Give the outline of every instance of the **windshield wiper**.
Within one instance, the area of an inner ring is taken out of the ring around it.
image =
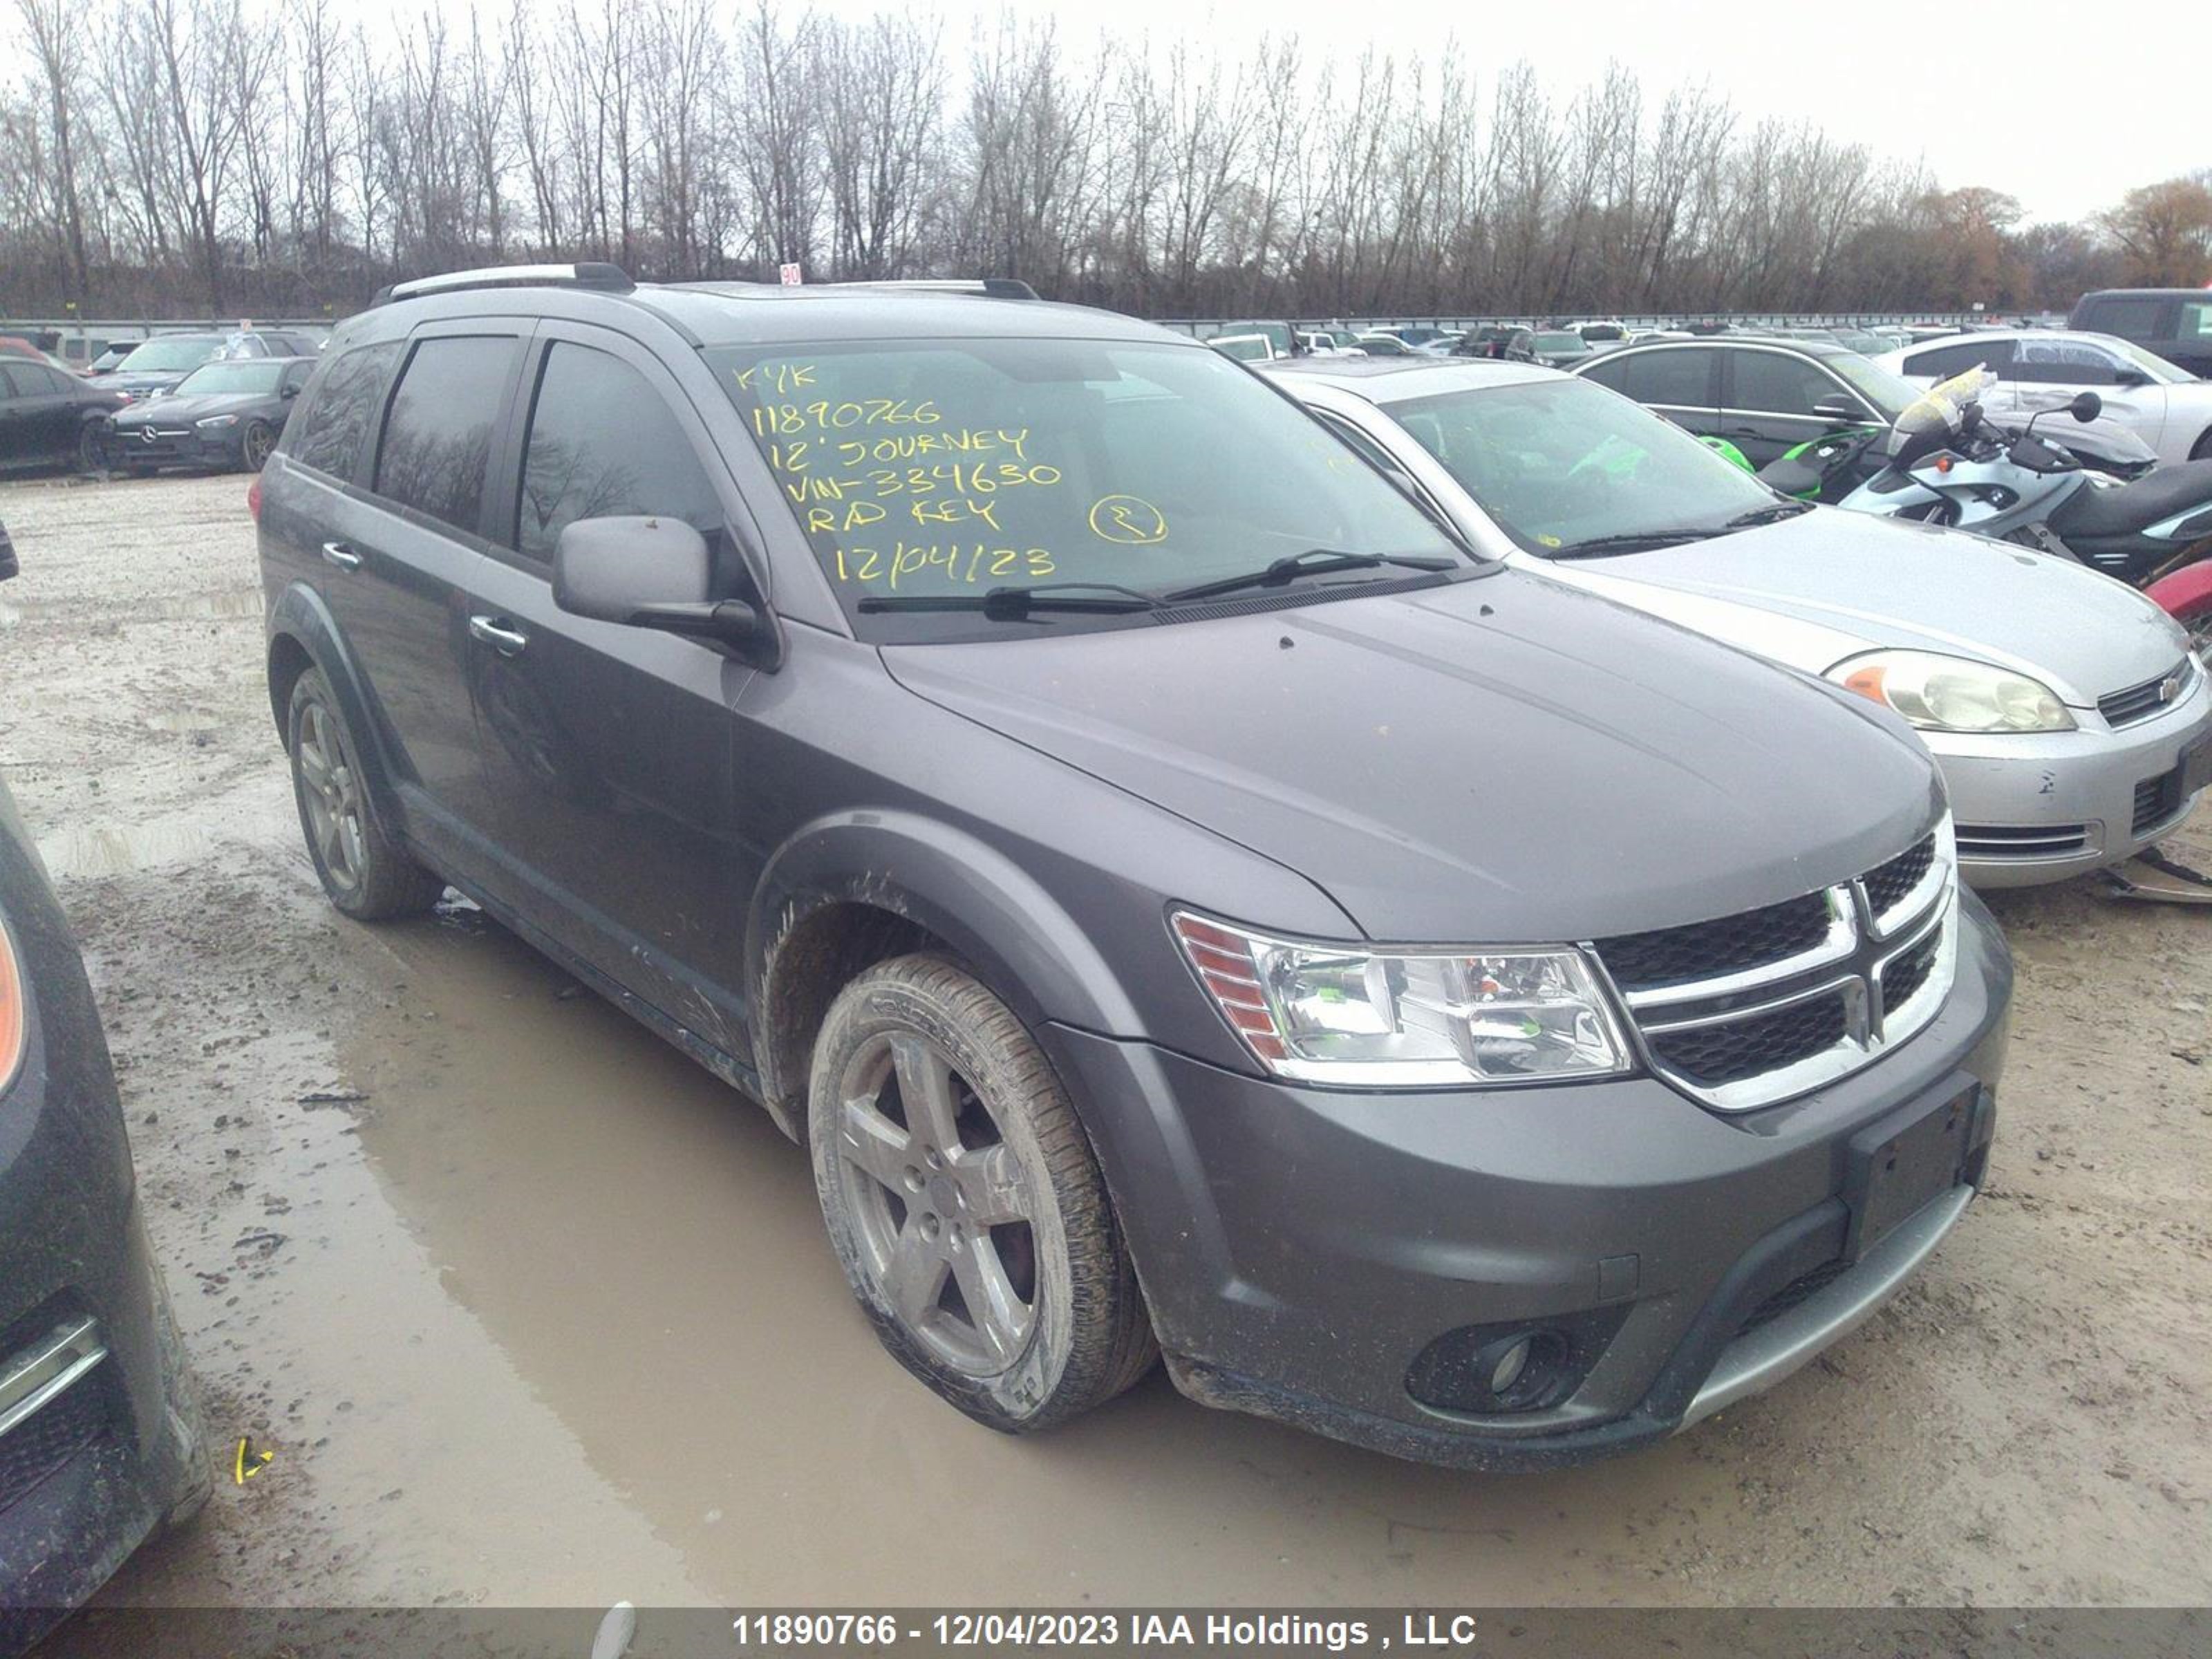
[[[1723,530],[1737,530],[1779,521],[1797,516],[1812,508],[1814,502],[1792,500],[1777,502],[1738,514],[1725,521]]]
[[[1543,556],[1556,560],[1592,556],[1658,549],[1705,539],[1715,532],[1700,530],[1680,530],[1673,531],[1638,532],[1605,535],[1569,544],[1547,551]]]
[[[1180,603],[1255,587],[1285,586],[1302,577],[1389,565],[1431,573],[1458,568],[1462,562],[1449,557],[1346,552],[1330,549],[1316,549],[1277,559],[1261,569],[1171,591],[1164,596],[1169,603]]]
[[[864,613],[890,611],[979,612],[988,621],[1020,621],[1038,611],[1105,614],[1133,613],[1162,609],[1164,602],[1159,596],[1112,583],[1066,582],[1034,586],[994,587],[979,594],[871,595],[860,599],[856,609]]]

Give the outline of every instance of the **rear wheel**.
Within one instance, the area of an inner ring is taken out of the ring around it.
[[[817,1188],[830,1238],[853,1291],[891,1355],[953,1406],[1002,1432],[1031,1432],[1060,1424],[1115,1396],[1142,1376],[1157,1357],[1132,1266],[1086,1136],[1051,1066],[1012,1011],[960,967],[940,957],[915,954],[875,966],[848,986],[831,1005],[816,1047],[810,1090],[810,1142]]]
[[[248,424],[241,438],[241,459],[244,471],[258,473],[263,469],[274,447],[275,434],[266,422],[254,421]]]
[[[80,473],[89,474],[105,471],[107,465],[107,446],[105,434],[97,422],[87,421],[81,425],[75,458],[75,470]]]
[[[385,836],[369,805],[367,779],[359,764],[357,744],[321,670],[311,667],[302,673],[292,690],[288,731],[296,802],[312,861],[328,897],[341,912],[362,921],[379,920],[428,911],[445,890],[442,879],[423,868]]]

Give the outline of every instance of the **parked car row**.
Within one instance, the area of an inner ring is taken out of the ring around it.
[[[265,461],[313,366],[318,343],[295,331],[241,331],[162,334],[134,347],[113,373],[89,380],[24,354],[0,352],[0,474],[61,468],[88,473],[116,469],[143,476],[168,466],[255,471]]]
[[[1008,1433],[1048,1430],[1113,1398],[1162,1359],[1184,1394],[1406,1457],[1474,1469],[1556,1467],[1650,1443],[1779,1382],[1874,1312],[1935,1250],[1984,1182],[2003,1070],[2010,957],[1971,887],[2084,869],[2173,823],[2207,781],[2212,692],[2171,624],[2133,592],[2062,562],[1796,502],[1602,384],[1598,369],[1716,348],[1618,340],[1577,375],[1316,330],[1246,326],[1259,374],[1182,336],[1109,313],[975,291],[635,283],[610,265],[434,277],[388,290],[312,362],[222,361],[115,422],[166,438],[289,404],[248,498],[261,544],[270,703],[312,866],[333,906],[365,923],[426,911],[450,884],[760,1103],[809,1157],[827,1240],[888,1353],[956,1409]],[[1745,343],[1818,369],[1869,413],[1894,389],[1830,342]],[[1729,409],[1789,365],[1697,357],[1690,410]],[[2070,812],[2094,835],[2024,860],[1989,829]],[[159,1367],[110,1370],[157,1392]]]

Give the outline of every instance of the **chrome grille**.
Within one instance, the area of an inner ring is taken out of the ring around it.
[[[2177,664],[2160,675],[2138,684],[2110,694],[2098,700],[2098,708],[2109,725],[2117,727],[2145,719],[2179,701],[2188,688],[2194,673],[2193,659],[2185,653]]]
[[[1856,879],[1733,917],[1591,943],[1628,1008],[1647,1060],[1660,1076],[1702,1103],[1725,1111],[1747,1110],[1795,1097],[1857,1070],[1927,1025],[1948,994],[1955,970],[1957,895],[1954,833],[1948,818],[1919,842]]]

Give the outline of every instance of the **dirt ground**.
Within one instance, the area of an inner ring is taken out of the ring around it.
[[[2021,980],[1992,1184],[1921,1277],[1872,1323],[1788,1385],[1651,1451],[1568,1474],[1483,1478],[1410,1466],[1183,1401],[1159,1375],[1093,1419],[1037,1442],[1005,1440],[951,1413],[884,1358],[848,1297],[823,1236],[804,1159],[756,1110],[471,909],[380,929],[346,922],[324,903],[304,854],[263,682],[260,607],[243,479],[0,488],[24,574],[0,589],[0,760],[83,943],[114,1050],[151,1223],[227,1459],[241,1435],[275,1455],[250,1482],[224,1479],[202,1525],[133,1561],[107,1594],[114,1604],[1115,1603],[2021,1605],[2203,1602],[2212,1558],[2212,915],[2114,903],[2088,884],[1997,897]],[[2202,810],[2172,848],[2212,866],[2212,810]],[[937,1546],[915,1543],[951,1493]]]

